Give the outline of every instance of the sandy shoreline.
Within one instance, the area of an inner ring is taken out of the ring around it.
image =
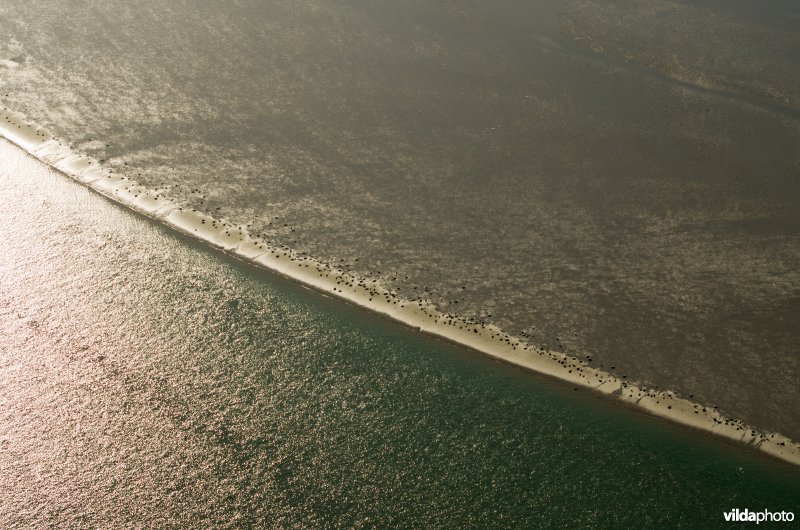
[[[508,334],[490,323],[465,319],[438,311],[431,302],[423,299],[405,300],[375,280],[355,276],[343,265],[326,264],[287,248],[272,246],[256,235],[249,234],[245,227],[235,226],[204,212],[171,201],[162,196],[160,190],[150,190],[125,177],[105,169],[99,162],[73,152],[66,143],[54,137],[46,130],[28,122],[22,114],[5,110],[0,113],[0,134],[38,159],[111,199],[237,257],[329,294],[366,308],[420,331],[478,351],[491,357],[561,380],[578,388],[589,389],[659,417],[738,442],[793,464],[800,465],[800,444],[780,434],[758,431],[737,420],[725,417],[714,408],[701,405],[667,391],[648,389],[560,352],[544,349]]]

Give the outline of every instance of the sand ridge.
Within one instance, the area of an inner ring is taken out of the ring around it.
[[[128,177],[105,168],[101,162],[73,151],[66,142],[55,137],[44,128],[29,122],[23,114],[5,109],[0,114],[0,134],[35,157],[114,201],[161,222],[241,259],[278,273],[327,294],[366,308],[420,331],[478,351],[493,358],[566,382],[576,389],[588,389],[659,417],[741,443],[785,461],[800,465],[800,444],[780,434],[757,431],[738,420],[723,416],[715,407],[704,406],[665,390],[651,389],[588,364],[564,353],[543,348],[507,333],[490,323],[439,311],[432,302],[423,298],[406,300],[379,281],[354,275],[343,264],[329,264],[284,246],[272,245],[263,235],[251,234],[246,226],[236,226],[208,211],[202,211],[166,197],[165,190],[147,189]]]

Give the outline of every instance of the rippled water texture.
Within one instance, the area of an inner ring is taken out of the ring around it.
[[[385,278],[409,298],[427,287],[441,310],[489,318],[511,333],[525,332],[541,345],[616,367],[618,374],[681,392],[752,424],[800,439],[800,354],[797,317],[800,312],[800,166],[798,2],[746,2],[623,0],[609,2],[368,0],[191,2],[52,1],[45,3],[7,0],[0,7],[0,97],[3,105],[25,113],[81,150],[133,178],[263,233],[276,242],[327,260],[344,260],[365,276]]]
[[[417,334],[206,249],[113,204],[45,168],[5,142],[0,142],[0,439],[0,527],[244,526],[249,524],[326,528],[359,526],[436,527],[648,526],[697,528],[722,525],[722,511],[740,508],[800,511],[800,479],[795,470],[724,443],[661,422]]]

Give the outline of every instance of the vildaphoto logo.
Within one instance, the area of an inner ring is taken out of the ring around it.
[[[785,511],[775,512],[771,512],[767,510],[757,511],[751,511],[747,509],[741,510],[737,508],[723,514],[726,522],[754,522],[758,524],[761,522],[790,522],[794,521],[794,513]]]

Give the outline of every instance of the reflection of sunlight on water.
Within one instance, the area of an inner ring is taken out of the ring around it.
[[[638,417],[577,396],[481,358],[415,336],[372,317],[299,289],[260,280],[261,276],[182,241],[50,172],[6,143],[0,142],[0,441],[0,526],[154,526],[263,525],[283,521],[286,526],[353,526],[352,521],[370,521],[377,526],[496,525],[498,516],[511,526],[566,526],[575,515],[600,527],[607,507],[670,522],[671,506],[703,505],[709,510],[737,498],[786,502],[800,487],[764,462],[654,421],[650,431]],[[674,491],[675,481],[694,484],[706,493],[699,500],[689,489]],[[651,506],[667,490],[672,504]]]
[[[134,359],[161,342],[154,337],[137,336],[127,305],[136,298],[133,286],[120,281],[119,272],[131,263],[120,242],[134,222],[80,187],[61,180],[3,141],[0,145],[2,192],[0,196],[0,308],[0,404],[1,459],[2,521],[11,516],[26,524],[60,526],[56,520],[97,527],[103,522],[144,520],[155,504],[176,509],[189,495],[208,496],[176,483],[175,470],[190,463],[200,467],[195,454],[202,443],[188,431],[162,429],[164,400],[157,392],[157,376],[147,377],[148,359],[139,358],[139,374],[113,355],[121,350]],[[157,319],[167,316],[155,311]],[[154,498],[149,492],[161,492]]]
[[[164,195],[156,197],[120,179],[103,180],[106,189],[154,210],[166,195],[199,208],[221,209],[233,225],[250,225],[275,242],[326,260],[353,263],[359,274],[409,279],[392,287],[413,298],[412,286],[430,286],[438,306],[470,317],[493,313],[493,322],[508,330],[537,328],[536,340],[551,347],[569,336],[568,353],[618,367],[632,377],[689,394],[767,428],[800,427],[797,393],[798,366],[786,352],[795,347],[791,286],[798,285],[792,237],[742,237],[730,223],[797,210],[793,183],[770,183],[764,176],[796,174],[797,129],[775,107],[796,91],[795,43],[791,20],[762,5],[756,21],[728,2],[697,8],[659,0],[639,1],[630,10],[617,3],[550,0],[479,2],[313,2],[185,3],[142,0],[124,11],[112,2],[95,2],[89,10],[66,0],[52,0],[45,13],[33,2],[6,0],[8,16],[0,17],[0,58],[20,65],[3,69],[2,104],[51,127],[75,149]],[[774,404],[764,405],[762,392],[745,376],[763,365],[783,368],[764,371]],[[727,323],[742,320],[741,308],[751,309],[746,329],[726,334]],[[773,226],[792,226],[789,215],[772,219]],[[708,81],[718,88],[709,92],[689,84]],[[62,160],[77,170],[87,159]],[[765,89],[777,99],[772,104],[760,95]],[[762,281],[785,277],[785,286]]]

